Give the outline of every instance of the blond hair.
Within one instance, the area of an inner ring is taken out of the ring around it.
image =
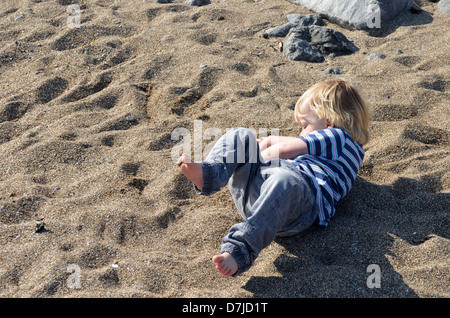
[[[344,129],[355,141],[362,145],[368,142],[369,138],[368,128],[370,120],[370,113],[367,105],[356,88],[351,85],[346,80],[340,79],[332,79],[316,84],[307,90],[300,98],[296,104],[295,109],[295,118],[298,123],[302,116],[299,111],[300,106],[307,98],[311,97],[310,108],[322,119],[326,119],[335,125],[335,127]]]

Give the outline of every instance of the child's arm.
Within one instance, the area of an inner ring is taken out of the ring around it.
[[[296,137],[284,136],[267,136],[269,137],[264,137],[260,139],[257,139],[258,143],[259,143],[260,151],[262,151],[275,144],[279,143],[283,143],[288,142],[292,140],[297,139]]]
[[[275,158],[284,159],[293,159],[298,156],[307,153],[307,145],[302,139],[294,137],[271,136],[261,141],[263,148],[260,147],[261,151],[261,155],[265,160],[270,159],[277,159]]]

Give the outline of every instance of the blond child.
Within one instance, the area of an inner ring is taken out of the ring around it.
[[[236,276],[249,269],[262,249],[269,245],[276,236],[288,236],[296,234],[315,224],[326,227],[335,212],[337,202],[347,194],[353,185],[364,156],[363,146],[368,140],[369,111],[359,92],[345,80],[335,79],[316,84],[305,92],[297,102],[295,108],[295,119],[302,129],[299,137],[270,136],[258,141],[249,129],[237,128],[229,131],[219,139],[207,157],[203,162],[193,162],[184,153],[179,159],[177,163],[182,173],[193,182],[197,193],[204,195],[210,195],[218,191],[228,183],[230,191],[239,212],[243,218],[243,222],[233,225],[222,241],[221,253],[213,257],[217,270],[225,276]]]

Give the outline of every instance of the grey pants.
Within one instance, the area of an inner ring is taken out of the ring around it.
[[[228,183],[231,194],[238,210],[244,221],[240,223],[233,225],[222,241],[221,252],[228,252],[232,254],[238,265],[238,271],[235,276],[249,269],[262,249],[268,246],[276,236],[287,236],[296,234],[312,225],[317,215],[313,208],[315,196],[309,177],[302,175],[296,167],[290,163],[283,160],[273,160],[263,164],[256,138],[249,129],[237,128],[229,131],[218,140],[206,158],[202,163],[204,183],[201,191],[196,191],[202,195],[210,195],[220,190]]]

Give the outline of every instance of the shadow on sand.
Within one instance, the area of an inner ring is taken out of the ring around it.
[[[395,32],[399,27],[404,26],[406,27],[411,26],[418,26],[432,23],[433,19],[432,15],[428,12],[422,9],[418,6],[413,6],[410,10],[406,10],[398,15],[398,16],[391,21],[387,22],[381,22],[381,28],[373,28],[368,30],[368,35],[375,37],[385,37]]]
[[[411,245],[420,245],[434,235],[449,238],[448,221],[448,205],[450,193],[435,193],[423,183],[411,179],[401,178],[391,186],[372,184],[358,177],[350,194],[339,203],[336,215],[327,229],[312,228],[296,236],[275,240],[288,251],[275,260],[275,266],[282,277],[252,277],[243,288],[253,293],[255,297],[275,297],[279,298],[296,297],[380,297],[404,297],[413,298],[418,296],[404,281],[399,273],[393,268],[386,255],[392,255],[391,249],[394,239],[400,239]],[[376,271],[367,268],[372,264],[378,265],[380,272],[379,288],[369,288],[373,283],[377,283],[375,277]]]

